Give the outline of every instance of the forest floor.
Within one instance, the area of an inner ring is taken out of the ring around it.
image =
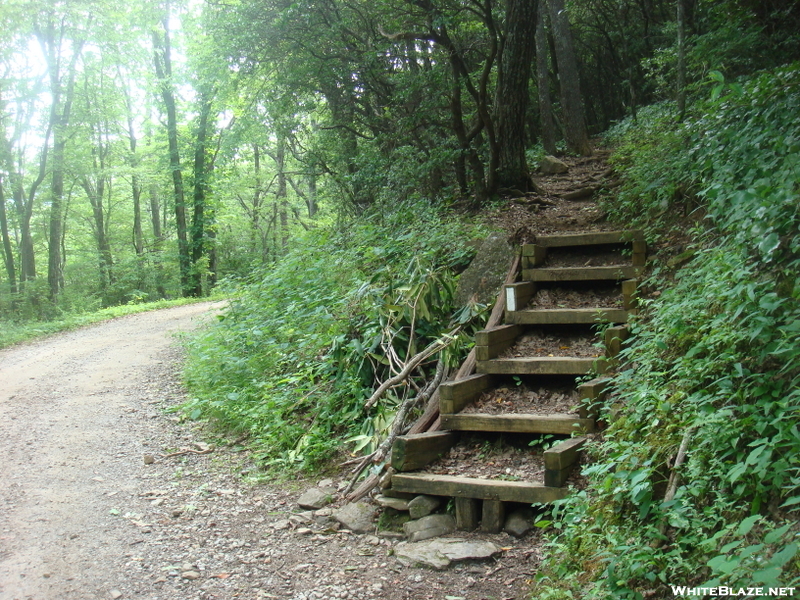
[[[526,598],[540,558],[542,541],[538,531],[520,540],[506,535],[470,534],[462,537],[483,537],[504,548],[503,553],[488,563],[460,564],[442,572],[404,566],[392,554],[398,536],[358,535],[342,530],[316,534],[305,528],[297,497],[317,480],[272,482],[254,476],[254,467],[236,444],[214,446],[201,426],[180,420],[170,409],[186,399],[180,383],[181,353],[175,334],[190,331],[221,308],[220,304],[204,303],[129,316],[0,351],[0,600],[80,600],[137,598],[150,600],[371,599],[509,600]],[[545,207],[522,198],[489,215],[490,220],[520,238],[535,232],[607,228],[593,201],[564,201],[553,195]],[[605,169],[602,158],[573,165],[572,178],[591,177]],[[551,176],[538,182],[554,187],[569,176]]]

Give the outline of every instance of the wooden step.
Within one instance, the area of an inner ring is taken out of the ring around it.
[[[402,492],[459,498],[473,498],[506,502],[516,502],[529,504],[538,503],[547,503],[565,498],[568,492],[566,488],[545,486],[541,483],[497,480],[430,474],[398,474],[393,475],[391,479],[391,489]]]
[[[441,413],[441,425],[443,430],[528,433],[569,435],[578,432],[591,433],[595,431],[595,423],[593,419],[561,414],[540,415],[526,414],[482,414],[478,413],[462,414],[449,414]]]
[[[519,374],[542,375],[573,375],[578,376],[587,374],[594,368],[598,374],[606,373],[607,363],[604,357],[590,358],[564,357],[517,357],[515,358],[505,358],[480,361],[476,361],[476,369],[477,373],[519,375]]]
[[[628,311],[623,309],[607,308],[579,308],[575,309],[530,309],[514,311],[507,311],[505,319],[508,324],[534,324],[538,325],[561,324],[590,324],[606,322],[611,323],[626,323],[628,319]]]
[[[642,267],[617,265],[615,266],[593,267],[538,268],[522,269],[522,278],[527,281],[538,282],[583,281],[616,281],[637,278],[642,272]]]
[[[644,236],[641,230],[619,230],[613,231],[580,233],[545,235],[536,236],[535,243],[523,245],[523,256],[533,256],[532,246],[536,245],[547,248],[562,247],[596,245],[630,243],[636,241],[644,241]]]

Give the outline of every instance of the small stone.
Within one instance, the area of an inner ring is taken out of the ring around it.
[[[325,478],[325,479],[320,480],[317,487],[322,488],[335,488],[335,484],[333,480],[329,478]]]
[[[309,535],[313,533],[312,529],[304,527],[303,527],[296,529],[296,533],[300,535]]]
[[[149,454],[145,454],[143,458],[145,464],[147,465],[155,463],[155,458],[153,455]]]
[[[291,522],[287,519],[281,519],[272,524],[273,529],[278,530],[283,530],[287,529],[291,526]]]
[[[112,589],[109,593],[109,597],[113,600],[118,600],[122,598],[123,597],[123,593],[117,589]]]
[[[568,165],[554,156],[548,155],[541,159],[539,166],[539,170],[544,174],[558,174],[567,172],[569,169]]]
[[[426,516],[418,520],[406,522],[403,526],[404,531],[410,542],[415,542],[445,535],[455,531],[455,520],[451,515],[443,514],[435,514]]]
[[[419,495],[408,503],[408,507],[409,513],[412,519],[418,519],[430,515],[439,506],[441,502],[439,498],[433,496],[423,495]]]
[[[183,513],[183,509],[179,508],[177,509],[173,509],[171,512],[171,516],[174,518],[180,517]]]
[[[182,579],[191,580],[196,580],[200,578],[200,574],[196,571],[192,570],[188,571],[183,571],[180,575]]]
[[[504,527],[504,531],[517,538],[521,538],[531,530],[534,517],[534,513],[532,509],[528,508],[521,508],[510,513],[506,519]]]
[[[331,517],[334,511],[330,508],[325,508],[314,511],[314,515],[316,517]]]
[[[366,533],[371,531],[375,528],[373,522],[375,515],[375,509],[367,504],[362,502],[347,504],[333,513],[332,517],[344,527],[356,533]]]
[[[309,510],[317,510],[322,508],[329,504],[333,501],[334,488],[329,487],[327,488],[311,488],[301,495],[297,502],[300,507]]]

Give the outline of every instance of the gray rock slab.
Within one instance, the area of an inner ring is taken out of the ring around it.
[[[454,562],[470,560],[485,560],[501,552],[501,548],[491,542],[483,540],[467,540],[460,538],[446,538],[414,543],[402,542],[395,547],[395,555],[400,562],[407,566],[418,566],[431,568],[439,570],[447,568]]]
[[[412,499],[408,504],[409,513],[412,519],[420,519],[431,514],[431,513],[438,508],[441,502],[440,498],[426,495],[420,495]]]
[[[378,495],[374,499],[379,506],[386,508],[391,508],[400,511],[409,511],[409,500]]]
[[[460,305],[467,305],[474,297],[482,304],[493,302],[500,288],[503,284],[510,265],[516,250],[508,243],[506,234],[492,233],[483,242],[479,248],[475,257],[467,269],[460,275],[456,293],[456,302]]]
[[[300,507],[309,510],[317,510],[322,508],[333,501],[333,495],[336,490],[331,487],[315,487],[307,490],[301,495],[297,502]]]
[[[443,514],[435,514],[426,516],[418,520],[406,522],[403,526],[404,532],[407,537],[409,542],[416,542],[452,533],[455,529],[455,520],[451,515]]]
[[[333,513],[332,517],[344,527],[356,533],[364,533],[371,532],[374,528],[375,509],[366,503],[360,502],[356,502],[344,506]]]

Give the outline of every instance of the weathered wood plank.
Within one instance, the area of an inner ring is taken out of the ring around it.
[[[516,325],[511,324],[507,324],[476,332],[475,337],[475,344],[478,346],[490,346],[510,340],[514,340],[521,334],[521,328]]]
[[[399,472],[416,470],[429,464],[448,451],[456,443],[458,435],[450,431],[436,431],[400,436],[396,439],[392,447],[391,458],[391,466]]]
[[[527,433],[558,434],[568,435],[578,432],[590,433],[595,431],[595,423],[593,419],[576,417],[561,414],[545,415],[515,414],[488,415],[483,414],[457,414],[453,415],[442,415],[442,427],[449,430],[468,431],[481,431]]]
[[[484,499],[482,506],[481,531],[488,533],[498,533],[503,529],[505,511],[503,502],[499,500]]]
[[[584,437],[574,437],[560,442],[544,452],[545,468],[559,470],[569,467],[578,459],[579,452],[588,439]]]
[[[492,385],[492,380],[490,376],[485,374],[477,374],[458,381],[448,382],[441,385],[439,389],[440,393],[440,412],[442,415],[447,414],[459,413],[463,408]]]
[[[456,529],[464,531],[473,531],[478,527],[479,519],[479,503],[477,499],[471,498],[459,498],[458,496],[455,500],[456,524]]]
[[[570,375],[584,375],[591,372],[593,368],[600,374],[605,373],[607,369],[607,363],[604,357],[592,358],[560,357],[521,357],[515,358],[494,359],[483,361],[476,361],[476,369],[479,373],[496,374]]]
[[[585,444],[587,438],[579,437],[563,441],[544,453],[545,463],[545,468],[544,481],[546,486],[557,487],[563,486],[571,473],[572,469],[578,458],[581,447]]]
[[[606,347],[608,357],[613,358],[617,356],[623,347],[625,340],[627,340],[630,334],[628,327],[608,327],[604,333],[604,340]]]
[[[599,377],[578,386],[577,390],[581,399],[581,403],[579,407],[579,415],[583,418],[588,418],[597,419],[598,405],[602,400],[606,389],[610,382],[610,379],[605,377]]]
[[[616,266],[592,267],[577,267],[530,269],[523,269],[522,274],[523,279],[535,282],[582,281],[615,281],[634,278],[639,276],[642,268],[640,267],[618,265]]]
[[[562,488],[547,487],[539,483],[534,483],[514,481],[501,481],[419,473],[421,474],[395,474],[392,478],[392,487],[397,491],[466,498],[473,498],[525,503],[545,503],[564,498],[568,491]]]
[[[536,292],[536,287],[534,283],[530,282],[521,282],[512,284],[505,285],[506,303],[506,307],[507,313],[520,310],[525,307]]]
[[[514,345],[516,339],[522,331],[520,326],[509,324],[496,327],[490,330],[486,330],[480,331],[475,334],[475,341],[476,361],[486,360],[490,360],[498,356],[505,350]]]
[[[547,257],[547,247],[539,244],[525,244],[522,248],[522,255],[526,260],[526,266],[535,267],[545,262]]]
[[[625,323],[628,319],[628,312],[622,309],[602,308],[577,308],[575,309],[529,309],[508,313],[506,319],[509,323],[518,324],[593,324],[598,322]]]
[[[632,260],[631,264],[635,267],[644,267],[647,262],[647,258],[646,253],[642,253],[634,252],[632,255]]]
[[[618,230],[614,231],[549,235],[541,235],[536,237],[535,244],[530,244],[530,246],[537,245],[545,248],[613,244],[628,243],[645,239],[641,230]],[[523,245],[523,255],[525,255],[525,247],[529,245]]]
[[[630,311],[637,308],[637,301],[636,294],[637,296],[638,279],[629,279],[622,282],[621,285],[623,297],[623,305],[626,310]]]

